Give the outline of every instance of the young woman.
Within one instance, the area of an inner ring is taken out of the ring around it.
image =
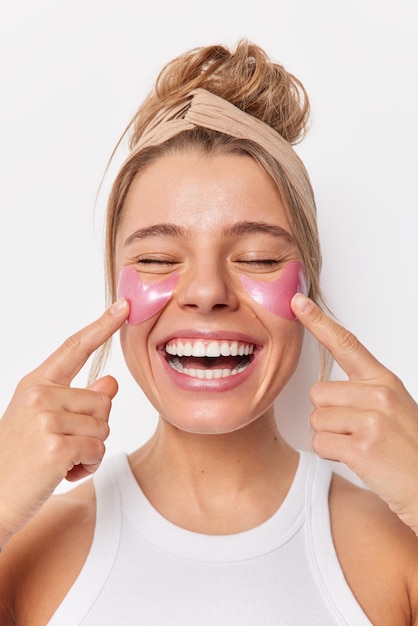
[[[109,292],[114,302],[99,320],[74,335],[20,383],[0,424],[0,609],[2,626],[137,624],[366,625],[391,626],[418,624],[418,489],[418,407],[397,378],[383,366],[348,332],[323,312],[319,282],[321,264],[313,194],[305,168],[291,146],[302,137],[309,115],[308,99],[301,83],[256,46],[243,41],[232,51],[218,45],[191,51],[168,64],[131,124],[131,152],[116,177],[109,200],[107,228],[107,264]],[[49,498],[62,479],[76,480],[94,473],[101,463],[109,430],[107,420],[118,383],[110,375],[94,380],[87,389],[71,388],[72,379],[95,350],[104,346],[118,329],[128,369],[160,414],[155,435],[136,452],[106,460],[95,476],[66,494]],[[306,327],[333,356],[349,376],[346,382],[319,381],[312,389],[313,453],[294,450],[278,433],[273,403],[296,370]],[[344,462],[370,486],[365,491],[336,476],[320,457]]]

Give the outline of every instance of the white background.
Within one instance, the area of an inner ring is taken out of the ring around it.
[[[104,298],[102,255],[103,195],[94,211],[95,195],[108,158],[126,124],[149,89],[162,64],[191,47],[214,43],[234,44],[242,36],[257,43],[303,81],[312,103],[312,127],[305,141],[297,148],[311,175],[316,194],[324,259],[323,284],[328,303],[340,321],[358,335],[374,354],[401,377],[412,394],[418,398],[417,333],[418,304],[417,291],[418,39],[413,0],[352,0],[344,3],[327,0],[189,1],[75,0],[71,2],[19,0],[0,7],[0,48],[1,70],[0,129],[1,196],[0,201],[1,367],[0,410],[4,410],[19,378],[40,362],[69,335],[101,314]],[[127,374],[116,340],[107,370],[119,379],[120,389],[112,413],[108,453],[135,449],[152,433],[156,422],[155,413]],[[279,421],[284,434],[297,446],[310,447],[308,389],[316,377],[314,346],[308,341],[303,364],[278,404]],[[74,383],[84,385],[87,373],[83,370]],[[343,376],[337,367],[333,377]]]

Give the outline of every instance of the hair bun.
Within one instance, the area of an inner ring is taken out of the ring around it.
[[[179,56],[167,64],[161,72],[156,82],[155,88],[141,107],[140,126],[144,127],[160,108],[170,106],[196,88],[204,88],[225,99],[274,128],[280,135],[292,144],[299,142],[304,136],[308,126],[310,112],[309,99],[301,82],[281,65],[271,61],[265,52],[258,46],[245,40],[240,40],[234,50],[218,45],[196,48]]]

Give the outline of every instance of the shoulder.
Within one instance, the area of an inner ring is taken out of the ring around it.
[[[63,599],[80,572],[83,566],[92,542],[95,523],[95,494],[93,484],[90,480],[65,494],[53,496],[27,526],[15,535],[5,547],[0,560],[0,595],[2,602],[0,617],[4,618],[2,624],[17,623],[23,626],[47,622]]]
[[[415,624],[414,618],[418,620],[418,539],[413,531],[403,524],[384,502],[369,490],[361,488],[334,474],[332,479],[329,498],[332,535],[336,551],[347,582],[358,601],[372,622],[383,626],[395,624]]]

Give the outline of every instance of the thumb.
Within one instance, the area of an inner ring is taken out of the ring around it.
[[[110,400],[114,398],[118,390],[118,384],[115,378],[109,375],[107,375],[90,384],[87,389],[95,391],[104,393],[109,396]]]

